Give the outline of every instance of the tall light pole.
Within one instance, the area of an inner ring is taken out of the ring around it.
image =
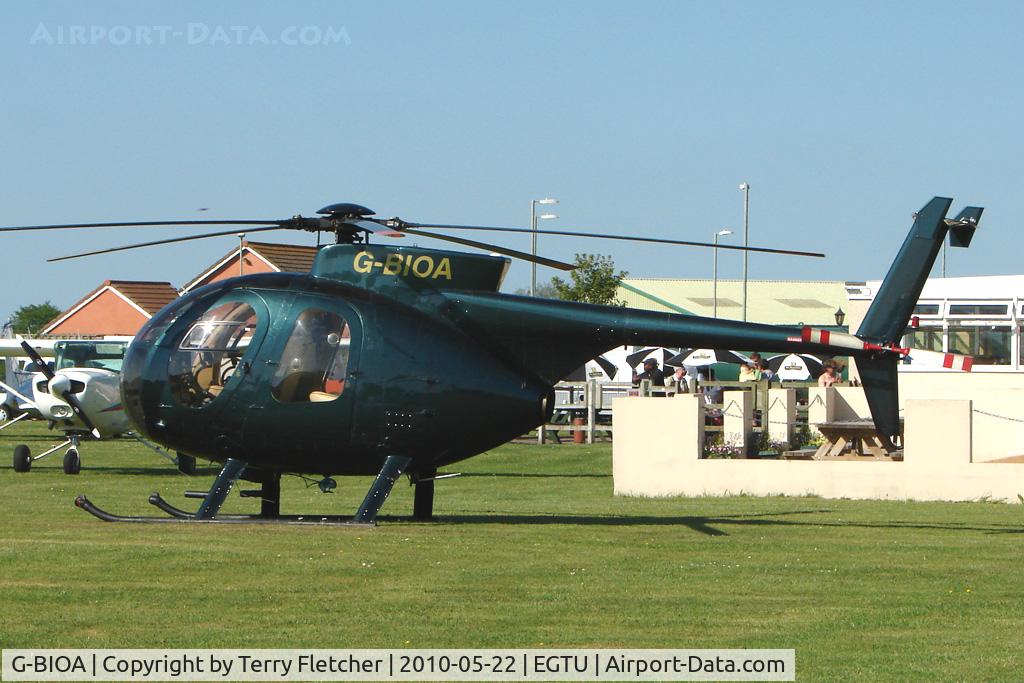
[[[239,276],[244,276],[244,257],[245,237],[246,233],[236,233],[239,240]]]
[[[718,306],[717,295],[718,265],[718,247],[719,237],[732,234],[731,230],[724,229],[715,233],[714,238],[713,263],[713,317],[717,319],[717,304]]]
[[[532,199],[530,205],[531,205],[532,247],[531,253],[535,258],[537,255],[537,223],[538,219],[547,220],[557,218],[557,214],[547,213],[538,216],[536,212],[537,205],[553,205],[558,203],[558,200],[551,198],[544,198],[542,199]],[[530,296],[535,296],[536,288],[536,271],[537,265],[535,261],[531,263],[531,283],[529,293]]]
[[[744,182],[739,185],[739,189],[744,192],[744,247],[749,247],[749,197],[750,183]],[[747,322],[747,294],[748,272],[748,251],[744,251],[743,260],[742,310],[742,320]]]

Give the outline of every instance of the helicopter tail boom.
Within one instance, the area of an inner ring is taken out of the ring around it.
[[[588,360],[618,345],[677,346],[852,356],[856,361],[878,432],[890,437],[898,433],[897,361],[910,352],[898,346],[943,239],[951,229],[955,243],[968,243],[983,209],[970,206],[953,220],[944,219],[952,200],[936,196],[915,217],[914,224],[856,335],[808,327],[786,327],[720,319],[475,292],[447,292],[449,318],[467,333],[479,337],[520,371],[552,384]]]

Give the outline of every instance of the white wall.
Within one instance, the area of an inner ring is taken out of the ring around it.
[[[703,433],[703,415],[696,398],[689,396],[671,399],[626,397],[615,400],[616,436],[613,445],[614,492],[618,495],[657,496],[683,495],[688,496],[745,494],[764,495],[812,495],[865,499],[970,500],[986,498],[1017,503],[1024,490],[1024,464],[972,462],[972,446],[979,432],[988,430],[977,418],[969,399],[906,400],[904,462],[868,461],[702,460],[701,447],[694,442],[698,433]],[[652,429],[650,424],[673,424],[673,430]]]

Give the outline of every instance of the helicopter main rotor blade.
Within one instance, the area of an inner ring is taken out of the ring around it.
[[[412,223],[396,219],[381,221],[385,226],[408,232],[403,226],[408,226],[412,228],[433,228],[451,230],[477,230],[481,231],[531,234],[535,233],[549,235],[606,239],[686,246],[694,246],[736,250],[743,251],[824,258],[823,253],[760,247],[746,247],[739,245],[718,244],[702,242],[641,237],[555,230],[534,230],[522,228]]]
[[[565,271],[571,271],[576,269],[575,265],[560,261],[487,243],[447,235],[432,233],[404,227],[397,228],[389,225],[385,221],[381,221],[382,224],[401,233],[427,237],[491,251],[497,253],[532,262]]]
[[[237,235],[237,230],[225,231],[178,237],[104,249],[47,259],[47,262],[55,262],[139,248],[222,236]],[[267,227],[263,227],[245,230],[247,234],[261,232],[286,229],[290,228],[274,225]]]
[[[278,220],[236,220],[226,219],[222,220],[163,221],[118,222],[66,224],[0,227],[0,232],[36,231],[45,230],[128,227],[177,226],[202,225],[280,225],[286,221]]]

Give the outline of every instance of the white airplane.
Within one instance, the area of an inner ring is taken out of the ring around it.
[[[38,371],[31,380],[31,398],[9,384],[0,381],[0,387],[26,405],[31,406],[41,419],[49,420],[51,426],[64,432],[66,441],[34,457],[28,446],[22,443],[14,448],[13,465],[16,472],[28,472],[31,468],[32,462],[64,449],[63,469],[66,474],[77,474],[81,467],[79,449],[82,439],[104,439],[122,435],[130,435],[162,456],[177,464],[184,473],[194,472],[194,460],[186,456],[173,457],[157,447],[140,439],[131,432],[131,425],[123,408],[120,393],[120,370],[129,337],[98,340],[0,340],[0,356],[29,356]],[[31,412],[24,412],[4,427],[31,416]],[[54,357],[52,369],[43,359],[44,354]]]
[[[0,359],[5,361],[6,372],[4,377],[0,377],[0,431],[21,420],[41,418],[31,397],[33,376],[38,372],[35,362],[28,359],[21,345],[22,338],[11,338],[0,338]],[[53,348],[56,340],[28,340],[42,357],[52,358],[54,353]]]

